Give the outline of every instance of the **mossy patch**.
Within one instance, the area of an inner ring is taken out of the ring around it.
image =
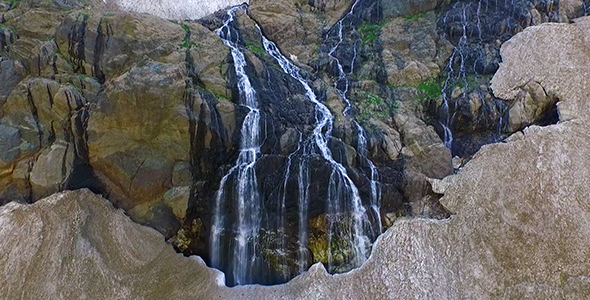
[[[386,25],[387,21],[381,21],[383,22],[377,24],[368,22],[363,22],[360,26],[359,25],[357,30],[361,35],[363,43],[371,43],[379,40],[381,34],[382,28]]]
[[[252,43],[248,43],[246,46],[247,49],[254,53],[259,55],[263,55],[265,52],[265,50],[259,45]]]
[[[191,27],[186,24],[181,24],[181,26],[185,31],[186,33],[183,39],[181,44],[178,46],[182,49],[189,49],[197,45],[196,44],[196,43],[191,41]]]
[[[443,85],[443,81],[442,78],[430,78],[416,86],[417,89],[426,97],[431,99],[436,98],[442,94]]]
[[[405,20],[407,21],[418,20],[424,18],[428,13],[428,11],[423,12],[419,13],[418,13],[407,16],[406,16]]]
[[[391,101],[387,101],[379,96],[375,94],[367,92],[363,92],[358,96],[357,106],[358,106],[361,119],[366,120],[373,118],[377,119],[381,119],[386,118],[396,113],[399,108],[399,104],[396,100]]]

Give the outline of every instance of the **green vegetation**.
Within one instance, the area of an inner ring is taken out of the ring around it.
[[[189,49],[197,45],[196,44],[190,40],[191,32],[191,27],[186,24],[181,24],[181,26],[185,31],[186,32],[185,36],[182,41],[182,43],[178,46],[182,49]]]
[[[190,41],[189,37],[187,36],[186,35],[184,39],[183,37],[182,43],[178,46],[182,49],[189,49],[197,45],[194,42]]]
[[[368,22],[364,22],[359,26],[357,30],[361,34],[363,43],[367,43],[370,42],[374,42],[378,40],[380,35],[381,35],[381,30],[386,23],[386,21],[383,21],[382,23],[376,24]]]
[[[10,9],[12,9],[16,7],[19,3],[21,1],[17,0],[10,0],[6,1],[1,1],[7,4]]]
[[[425,17],[427,15],[428,11],[424,11],[426,12],[423,12],[407,16],[405,17],[406,21],[409,21],[421,19]]]
[[[430,78],[416,86],[416,87],[421,93],[424,96],[430,99],[436,98],[442,94],[443,84],[445,83],[443,83],[441,78]]]
[[[399,104],[395,101],[386,101],[379,96],[368,92],[364,92],[360,95],[362,100],[357,103],[360,111],[360,117],[365,120],[373,118],[380,119],[388,117],[396,113],[399,108]]]
[[[114,17],[115,15],[111,13],[107,13],[109,14],[106,14],[102,17]]]
[[[372,105],[381,105],[382,101],[382,99],[378,96],[374,94],[370,93],[367,93],[367,98],[366,98],[368,103]]]
[[[403,88],[416,89],[419,94],[412,100],[419,103],[435,99],[441,96],[444,85],[445,78],[440,76],[435,78],[430,78],[415,86],[409,85],[396,86],[390,85],[388,86],[392,89],[399,89]]]
[[[252,43],[248,43],[246,46],[247,49],[254,53],[259,55],[263,55],[265,53],[264,49],[260,46],[256,44]]]
[[[470,74],[466,76],[464,80],[457,82],[457,86],[461,88],[467,88],[468,91],[474,91],[478,89],[480,85],[481,79],[482,78],[478,78],[475,74]],[[489,82],[490,79],[491,81],[491,78],[488,79],[489,76],[485,77],[483,78],[485,78],[483,82]]]

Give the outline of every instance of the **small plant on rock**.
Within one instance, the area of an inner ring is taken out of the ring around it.
[[[246,46],[247,49],[254,53],[259,55],[263,55],[265,52],[263,48],[258,45],[257,45],[253,43],[248,43]]]
[[[358,27],[357,31],[361,34],[362,38],[363,43],[371,43],[379,40],[379,38],[381,34],[381,30],[386,23],[385,21],[378,24],[376,24],[368,22],[364,22]]]

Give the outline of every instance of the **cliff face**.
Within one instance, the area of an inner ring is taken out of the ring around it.
[[[59,191],[87,188],[106,197],[139,223],[154,227],[187,256],[196,254],[211,262],[210,238],[221,179],[232,170],[241,153],[243,126],[249,111],[241,102],[241,80],[233,53],[215,31],[228,20],[224,11],[195,22],[172,21],[95,2],[30,1],[0,3],[0,77],[7,80],[0,81],[0,202],[32,203]],[[267,210],[262,218],[260,237],[263,274],[275,274],[259,280],[263,283],[285,282],[318,261],[329,265],[334,251],[339,271],[350,269],[355,256],[348,240],[340,240],[331,245],[327,222],[345,224],[341,230],[350,236],[349,216],[340,216],[328,206],[341,208],[348,215],[354,205],[369,223],[368,245],[399,216],[447,217],[428,187],[427,177],[441,178],[453,172],[450,153],[432,127],[422,120],[409,95],[403,102],[386,82],[387,74],[381,66],[378,28],[362,33],[370,38],[364,41],[356,27],[382,22],[381,1],[359,1],[358,8],[349,14],[350,3],[341,1],[283,2],[272,4],[260,1],[248,8],[259,21],[240,8],[230,30],[241,37],[234,42],[245,57],[244,71],[260,104],[261,143],[256,163],[256,191]],[[288,59],[299,62],[301,81],[284,70],[275,57],[264,49],[263,34],[277,39]],[[403,24],[418,24],[412,40],[435,25],[433,12],[423,21],[396,16]],[[302,82],[325,109],[326,127],[317,130],[317,110]],[[339,38],[338,30],[323,32],[343,15],[351,15],[344,26],[348,33]],[[298,246],[299,227],[311,233],[302,247]],[[341,185],[331,189],[334,166],[338,166]],[[232,219],[238,215],[236,205],[228,204],[222,207]],[[299,201],[308,196],[306,209],[298,209]],[[429,44],[424,52],[433,53],[437,43]],[[443,62],[430,55],[427,64]],[[308,215],[300,225],[299,210]],[[342,64],[344,73],[335,65],[336,56]],[[330,197],[346,204],[329,204]],[[350,91],[341,93],[346,80]],[[290,237],[280,246],[281,235]],[[307,185],[300,177],[309,176]],[[338,220],[327,220],[328,213]],[[433,33],[432,40],[441,40]]]
[[[133,223],[106,201],[86,191],[70,192],[56,195],[29,206],[12,203],[0,208],[0,249],[4,254],[0,260],[0,268],[4,272],[0,290],[8,298],[36,299],[41,298],[66,298],[70,295],[109,299],[118,297],[152,299],[174,296],[189,299],[496,299],[585,299],[590,288],[590,267],[588,263],[590,238],[590,206],[588,201],[590,170],[589,154],[590,88],[590,18],[576,19],[573,24],[549,24],[528,28],[502,46],[502,63],[491,84],[497,96],[513,101],[523,96],[525,84],[534,82],[559,99],[560,124],[543,127],[532,126],[512,136],[504,143],[486,146],[456,175],[432,182],[433,191],[444,195],[440,201],[453,215],[447,220],[399,219],[379,239],[370,259],[364,266],[347,274],[329,276],[320,264],[285,285],[270,287],[250,286],[230,289],[220,286],[219,275],[194,259],[175,254],[157,232]]]

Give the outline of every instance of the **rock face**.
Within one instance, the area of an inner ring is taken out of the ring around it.
[[[394,1],[382,0],[383,12],[385,16],[390,17],[403,17],[421,13],[427,11],[434,10],[440,1],[436,0],[406,0]]]
[[[568,22],[572,19],[584,15],[581,0],[560,1],[559,5],[542,1],[521,0],[509,2],[478,0],[457,2],[441,6],[441,16],[438,21],[439,34],[455,46],[450,59],[444,69],[442,78],[439,82],[443,92],[444,105],[437,103],[438,122],[433,123],[439,133],[443,133],[446,126],[452,133],[452,140],[448,139],[444,142],[451,145],[453,155],[468,157],[474,154],[482,145],[501,140],[507,136],[530,125],[545,125],[556,121],[554,105],[555,101],[551,95],[546,95],[534,85],[527,87],[521,98],[516,101],[504,101],[490,94],[489,81],[498,68],[500,61],[500,45],[515,34],[530,26],[548,22]]]
[[[431,181],[434,191],[444,195],[440,201],[453,215],[447,220],[400,219],[378,240],[370,260],[361,268],[344,275],[329,276],[320,264],[287,284],[273,287],[248,286],[229,289],[218,285],[219,273],[207,269],[195,259],[176,255],[157,232],[133,223],[103,200],[86,191],[70,192],[56,195],[29,206],[12,203],[0,208],[0,249],[5,254],[0,261],[0,269],[5,272],[0,291],[9,298],[36,299],[86,295],[92,298],[132,298],[155,299],[172,296],[188,299],[554,299],[585,299],[590,289],[590,248],[590,205],[588,201],[590,162],[586,159],[589,154],[590,90],[590,18],[576,20],[574,24],[548,24],[529,28],[514,37],[502,47],[503,62],[492,83],[495,95],[507,100],[516,99],[526,82],[536,82],[559,98],[560,124],[544,127],[533,126],[509,138],[506,143],[485,146],[457,175]]]
[[[294,58],[298,61],[307,64],[317,50],[318,44],[322,41],[325,28],[331,26],[338,21],[354,1],[328,0],[293,1],[256,0],[251,2],[249,9],[251,15],[264,29],[268,38],[276,42],[285,54]]]
[[[196,22],[177,22],[96,1],[39,1],[16,2],[0,7],[0,182],[0,204],[11,202],[32,203],[55,192],[87,188],[106,197],[135,221],[155,228],[186,254],[199,254],[208,262],[211,251],[208,245],[214,204],[221,179],[235,163],[240,145],[240,129],[247,112],[239,103],[238,80],[229,49],[214,32],[224,20],[226,13],[215,14]],[[353,124],[354,118],[344,116],[344,102],[333,87],[334,72],[322,71],[334,67],[333,62],[316,63],[325,30],[336,22],[353,4],[347,1],[271,2],[259,0],[250,5],[251,16],[240,11],[234,30],[240,34],[239,46],[246,56],[246,71],[260,103],[263,143],[256,171],[265,207],[278,207],[278,201],[285,200],[285,212],[298,213],[298,172],[299,156],[291,156],[313,132],[316,114],[301,83],[284,72],[273,57],[264,51],[257,23],[287,51],[308,51],[301,56],[302,74],[321,102],[329,105],[336,119],[329,145],[336,161],[343,164],[357,188],[364,206],[368,206],[373,196],[372,171],[367,161],[372,158],[381,176],[383,208],[371,210],[372,222],[377,223],[381,216],[416,215],[430,217],[433,210],[424,209],[424,196],[433,196],[425,187],[426,176],[440,178],[452,173],[451,156],[433,130],[409,109],[403,111],[403,118],[393,119],[395,100],[386,85],[386,72],[372,73],[372,67],[363,68],[371,77],[356,82],[350,93],[364,114],[359,120],[366,129],[364,147],[360,149],[359,131]],[[326,214],[326,192],[330,181],[327,161],[318,156],[299,155],[310,161],[310,220]],[[381,22],[381,1],[363,0],[358,3],[353,26]],[[313,263],[311,259],[300,269],[292,259],[282,266],[275,263],[284,251],[264,251],[270,272],[292,270],[280,280],[286,281]],[[278,214],[272,211],[264,218],[264,247],[276,244],[278,235],[272,227]],[[288,215],[289,255],[298,256],[296,216]],[[378,43],[363,50],[363,58],[351,63],[379,66]],[[168,13],[167,9],[144,2],[134,2],[138,10],[146,7]],[[339,49],[347,60],[352,52],[344,46]],[[341,264],[346,265],[353,255],[345,252]],[[336,33],[333,29],[328,43],[336,43]],[[319,230],[320,240],[327,241],[326,231]],[[235,215],[234,206],[228,205],[228,214]],[[325,43],[319,60],[326,58]],[[290,21],[303,19],[293,27]],[[298,40],[306,36],[303,46]]]
[[[166,228],[179,228],[171,209],[161,203],[163,194],[175,184],[191,185],[185,181],[171,180],[174,166],[189,163],[191,154],[190,119],[200,112],[203,101],[198,94],[193,102],[185,100],[189,68],[199,93],[218,95],[220,111],[224,111],[223,123],[215,125],[234,129],[236,120],[234,107],[225,97],[231,97],[231,92],[227,87],[224,65],[229,52],[214,33],[199,24],[181,25],[153,16],[124,12],[106,13],[103,6],[92,2],[86,7],[92,14],[81,11],[82,5],[32,1],[19,3],[2,13],[0,61],[0,171],[0,202],[14,201],[33,202],[61,190],[85,187],[107,195],[117,205],[129,211],[136,220],[147,222],[165,216]],[[151,206],[161,207],[154,213],[150,212]],[[204,147],[212,146],[203,139]]]

